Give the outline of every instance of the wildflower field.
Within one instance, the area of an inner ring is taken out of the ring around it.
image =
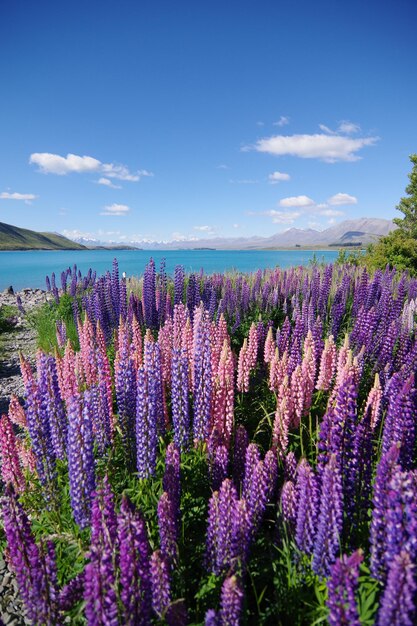
[[[59,289],[54,275],[46,281],[54,300],[44,308],[36,375],[22,354],[21,369],[26,391],[24,405],[12,397],[9,412],[0,421],[1,474],[3,483],[1,547],[16,578],[28,620],[35,625],[75,624],[102,625],[199,624],[207,626],[349,624],[404,626],[416,624],[417,495],[416,444],[417,408],[415,377],[417,366],[417,279],[390,269],[369,274],[366,269],[347,264],[261,271],[253,274],[185,274],[180,266],[171,278],[151,260],[139,280],[120,279],[116,260],[112,272],[100,278],[90,271],[85,277],[75,267],[62,272]]]

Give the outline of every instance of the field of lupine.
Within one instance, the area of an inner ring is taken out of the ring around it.
[[[22,354],[21,366],[26,392],[24,407],[14,397],[0,424],[3,533],[0,538],[29,619],[33,624],[144,625],[150,624],[228,626],[260,624],[408,626],[416,623],[417,467],[416,458],[417,280],[390,270],[368,275],[365,269],[344,265],[271,270],[248,275],[188,275],[178,266],[172,279],[150,261],[139,281],[120,279],[116,261],[111,274],[81,276],[75,267],[62,273],[59,290],[54,277],[46,282],[55,299],[50,314],[64,317],[56,322],[56,339],[38,353],[35,375]]]

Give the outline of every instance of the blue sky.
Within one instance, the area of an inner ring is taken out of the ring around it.
[[[114,0],[57,2],[42,0],[4,0],[0,4],[0,221],[30,228],[117,241],[136,239],[167,240],[186,237],[269,235],[293,226],[323,229],[348,217],[395,217],[395,207],[406,186],[410,154],[417,151],[417,3],[413,0],[332,0],[175,2]]]

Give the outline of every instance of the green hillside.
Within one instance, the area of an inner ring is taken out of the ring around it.
[[[43,233],[21,228],[0,222],[0,250],[30,250],[34,249],[43,250],[58,250],[65,249],[69,250],[86,249],[83,245],[71,241],[63,236],[53,233]]]

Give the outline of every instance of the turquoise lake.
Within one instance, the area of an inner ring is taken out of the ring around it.
[[[55,272],[58,286],[60,285],[60,272],[75,263],[84,275],[90,267],[100,275],[111,269],[114,257],[118,259],[120,272],[126,272],[127,276],[140,276],[151,256],[155,261],[158,270],[161,259],[166,258],[166,267],[168,274],[172,274],[176,265],[182,265],[186,272],[197,272],[203,268],[205,273],[224,272],[230,270],[249,272],[278,266],[284,268],[308,264],[314,257],[320,262],[330,263],[335,260],[338,254],[337,250],[313,251],[306,250],[282,251],[247,251],[225,250],[171,250],[167,251],[135,250],[84,250],[79,251],[26,251],[0,252],[0,291],[11,285],[16,291],[26,287],[45,289],[45,276]]]

